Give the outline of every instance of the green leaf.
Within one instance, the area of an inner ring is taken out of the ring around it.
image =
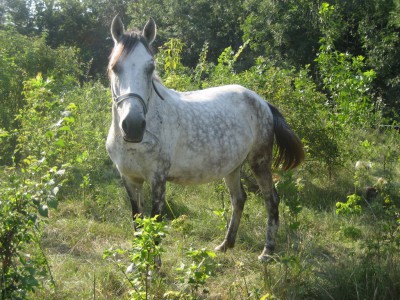
[[[215,252],[210,250],[206,250],[207,255],[211,258],[215,258],[216,257],[216,253]]]
[[[54,137],[54,132],[50,131],[48,131],[45,133],[45,137],[50,138],[50,139]]]
[[[68,110],[73,110],[77,109],[77,107],[75,103],[70,103],[67,107]]]
[[[60,138],[61,139],[57,139],[54,143],[56,146],[61,147],[65,147],[65,142],[64,140]]]
[[[40,205],[38,209],[39,214],[43,217],[46,217],[47,219],[48,215],[48,206],[46,205]]]
[[[8,137],[9,135],[10,134],[6,131],[0,128],[0,138]]]
[[[61,127],[60,126],[59,130],[62,131],[70,132],[71,130],[70,126],[66,125]]]
[[[73,124],[75,122],[75,118],[73,117],[66,117],[63,119],[66,123],[71,124]]]
[[[271,300],[276,299],[274,295],[268,293],[264,295],[259,299],[262,300]]]
[[[55,209],[57,209],[58,205],[58,200],[56,198],[52,197],[48,199],[47,202],[48,207]]]

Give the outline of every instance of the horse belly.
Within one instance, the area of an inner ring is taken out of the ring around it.
[[[171,182],[183,185],[200,184],[211,182],[222,178],[234,171],[235,169],[243,163],[244,159],[240,163],[228,165],[224,168],[216,168],[210,164],[205,164],[207,168],[204,168],[204,164],[200,166],[197,164],[192,164],[190,168],[181,167],[178,172],[171,170],[167,176],[167,180]]]
[[[210,182],[224,177],[232,172],[243,164],[249,152],[254,140],[251,131],[243,132],[243,130],[239,130],[234,134],[222,130],[218,137],[211,135],[211,137],[197,136],[190,139],[188,143],[178,146],[174,155],[168,175],[167,179],[172,182],[183,184],[198,184]]]

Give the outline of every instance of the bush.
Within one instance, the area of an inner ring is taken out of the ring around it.
[[[69,89],[73,86],[78,86],[78,79],[83,75],[82,66],[79,60],[79,53],[78,49],[62,47],[53,49],[46,45],[45,39],[47,35],[37,38],[31,38],[18,34],[14,29],[8,30],[0,30],[0,67],[3,71],[0,75],[0,104],[2,108],[0,115],[0,128],[8,132],[20,127],[19,120],[15,118],[18,113],[27,103],[27,95],[23,93],[26,83],[39,74],[44,78],[52,78],[52,88],[54,93],[61,93]],[[10,159],[17,143],[15,135],[9,135],[2,154],[0,158],[0,164],[12,164]]]

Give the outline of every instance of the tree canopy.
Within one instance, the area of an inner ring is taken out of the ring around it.
[[[322,1],[299,0],[276,1],[272,0],[210,1],[203,0],[189,1],[184,0],[138,1],[116,0],[4,0],[0,7],[0,26],[4,29],[12,26],[22,35],[41,36],[45,33],[47,45],[55,48],[59,46],[72,46],[80,49],[80,55],[87,66],[86,72],[89,78],[105,78],[105,67],[112,43],[109,34],[109,26],[114,15],[119,14],[129,26],[141,28],[150,15],[158,23],[159,35],[154,48],[157,48],[173,37],[184,42],[184,50],[181,54],[183,64],[190,67],[195,67],[202,49],[207,43],[209,61],[216,63],[219,56],[228,46],[237,49],[248,40],[249,45],[240,59],[241,63],[236,66],[246,70],[254,65],[257,57],[262,56],[280,66],[300,68],[309,65],[317,82],[321,82],[315,60],[320,50],[320,39],[328,33],[332,43],[338,51],[356,56],[361,55],[365,58],[366,67],[374,69],[377,75],[373,84],[374,88],[372,92],[385,103],[385,113],[392,118],[397,118],[400,95],[400,80],[399,76],[400,52],[400,0],[353,0],[349,1],[331,0],[325,2],[336,8],[327,25],[322,22],[319,13]]]

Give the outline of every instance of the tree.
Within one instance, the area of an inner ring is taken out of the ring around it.
[[[232,0],[218,0],[214,1],[200,0],[195,1],[185,0],[163,0],[156,3],[153,1],[146,0],[132,2],[129,6],[129,15],[132,16],[131,26],[137,27],[145,23],[147,19],[151,16],[156,20],[159,30],[159,34],[156,43],[156,47],[161,45],[171,38],[177,38],[185,44],[185,50],[182,56],[182,63],[193,68],[196,65],[198,57],[205,43],[208,42],[209,48],[208,54],[210,60],[216,62],[219,55],[226,47],[231,46],[237,49],[242,43],[242,34],[240,26],[243,12],[241,8],[242,1]]]
[[[156,21],[159,29],[159,34],[155,44],[156,49],[172,38],[177,38],[185,44],[181,60],[184,65],[194,69],[198,57],[206,43],[208,48],[207,59],[216,64],[220,53],[230,46],[235,52],[245,41],[251,41],[235,67],[240,70],[247,69],[254,65],[257,57],[262,56],[282,67],[300,69],[306,65],[310,65],[310,70],[323,92],[323,85],[314,60],[319,50],[319,40],[322,35],[322,25],[318,12],[324,2],[311,0],[287,0],[283,1],[267,0],[218,0],[214,1],[202,0],[164,0],[156,1],[144,0],[138,1],[118,0],[5,0],[0,5],[0,24],[2,28],[13,27],[21,34],[41,36],[45,31],[47,44],[54,48],[64,45],[79,48],[86,65],[85,78],[100,78],[106,81],[106,72],[107,58],[112,47],[112,41],[109,35],[109,28],[112,18],[118,13],[130,27],[136,27],[140,29],[151,15]],[[329,29],[332,33],[332,44],[340,53],[350,53],[355,57],[362,56],[367,67],[375,70],[376,75],[371,92],[384,103],[386,116],[395,120],[400,102],[400,5],[400,0],[327,0],[326,2],[335,7],[333,27]]]
[[[107,57],[112,46],[111,40],[107,40],[110,25],[105,22],[111,22],[111,18],[112,13],[104,11],[99,11],[113,6],[107,5],[101,1],[58,0],[60,1],[37,1],[35,21],[37,27],[40,32],[47,31],[47,43],[53,47],[58,47],[62,45],[71,46],[81,49],[81,54],[84,61],[88,63],[87,68],[86,75],[94,77],[98,74],[104,78],[107,62]],[[107,20],[103,20],[105,16],[109,16]]]
[[[71,46],[81,49],[81,54],[88,67],[87,76],[105,78],[106,71],[107,59],[112,47],[112,43],[109,33],[109,27],[112,19],[118,12],[123,18],[127,9],[128,0],[114,0],[110,1],[100,0],[19,0],[5,0],[5,3],[0,8],[0,14],[3,9],[4,12],[0,19],[2,27],[14,27],[20,34],[27,35],[41,35],[46,32],[46,40],[47,44],[54,48],[61,46]]]
[[[318,12],[319,6],[318,1],[306,0],[292,0],[284,1],[264,0],[260,1],[254,0],[245,0],[242,7],[247,11],[247,15],[242,24],[245,40],[250,39],[250,44],[255,56],[265,56],[274,61],[283,64],[299,67],[308,64],[312,64],[318,48],[318,40],[320,36]]]
[[[4,2],[1,6],[2,16],[0,25],[6,25],[10,24],[15,28],[22,34],[30,34],[34,30],[33,21],[33,17],[32,12],[30,8],[33,3],[33,0],[4,0]]]

